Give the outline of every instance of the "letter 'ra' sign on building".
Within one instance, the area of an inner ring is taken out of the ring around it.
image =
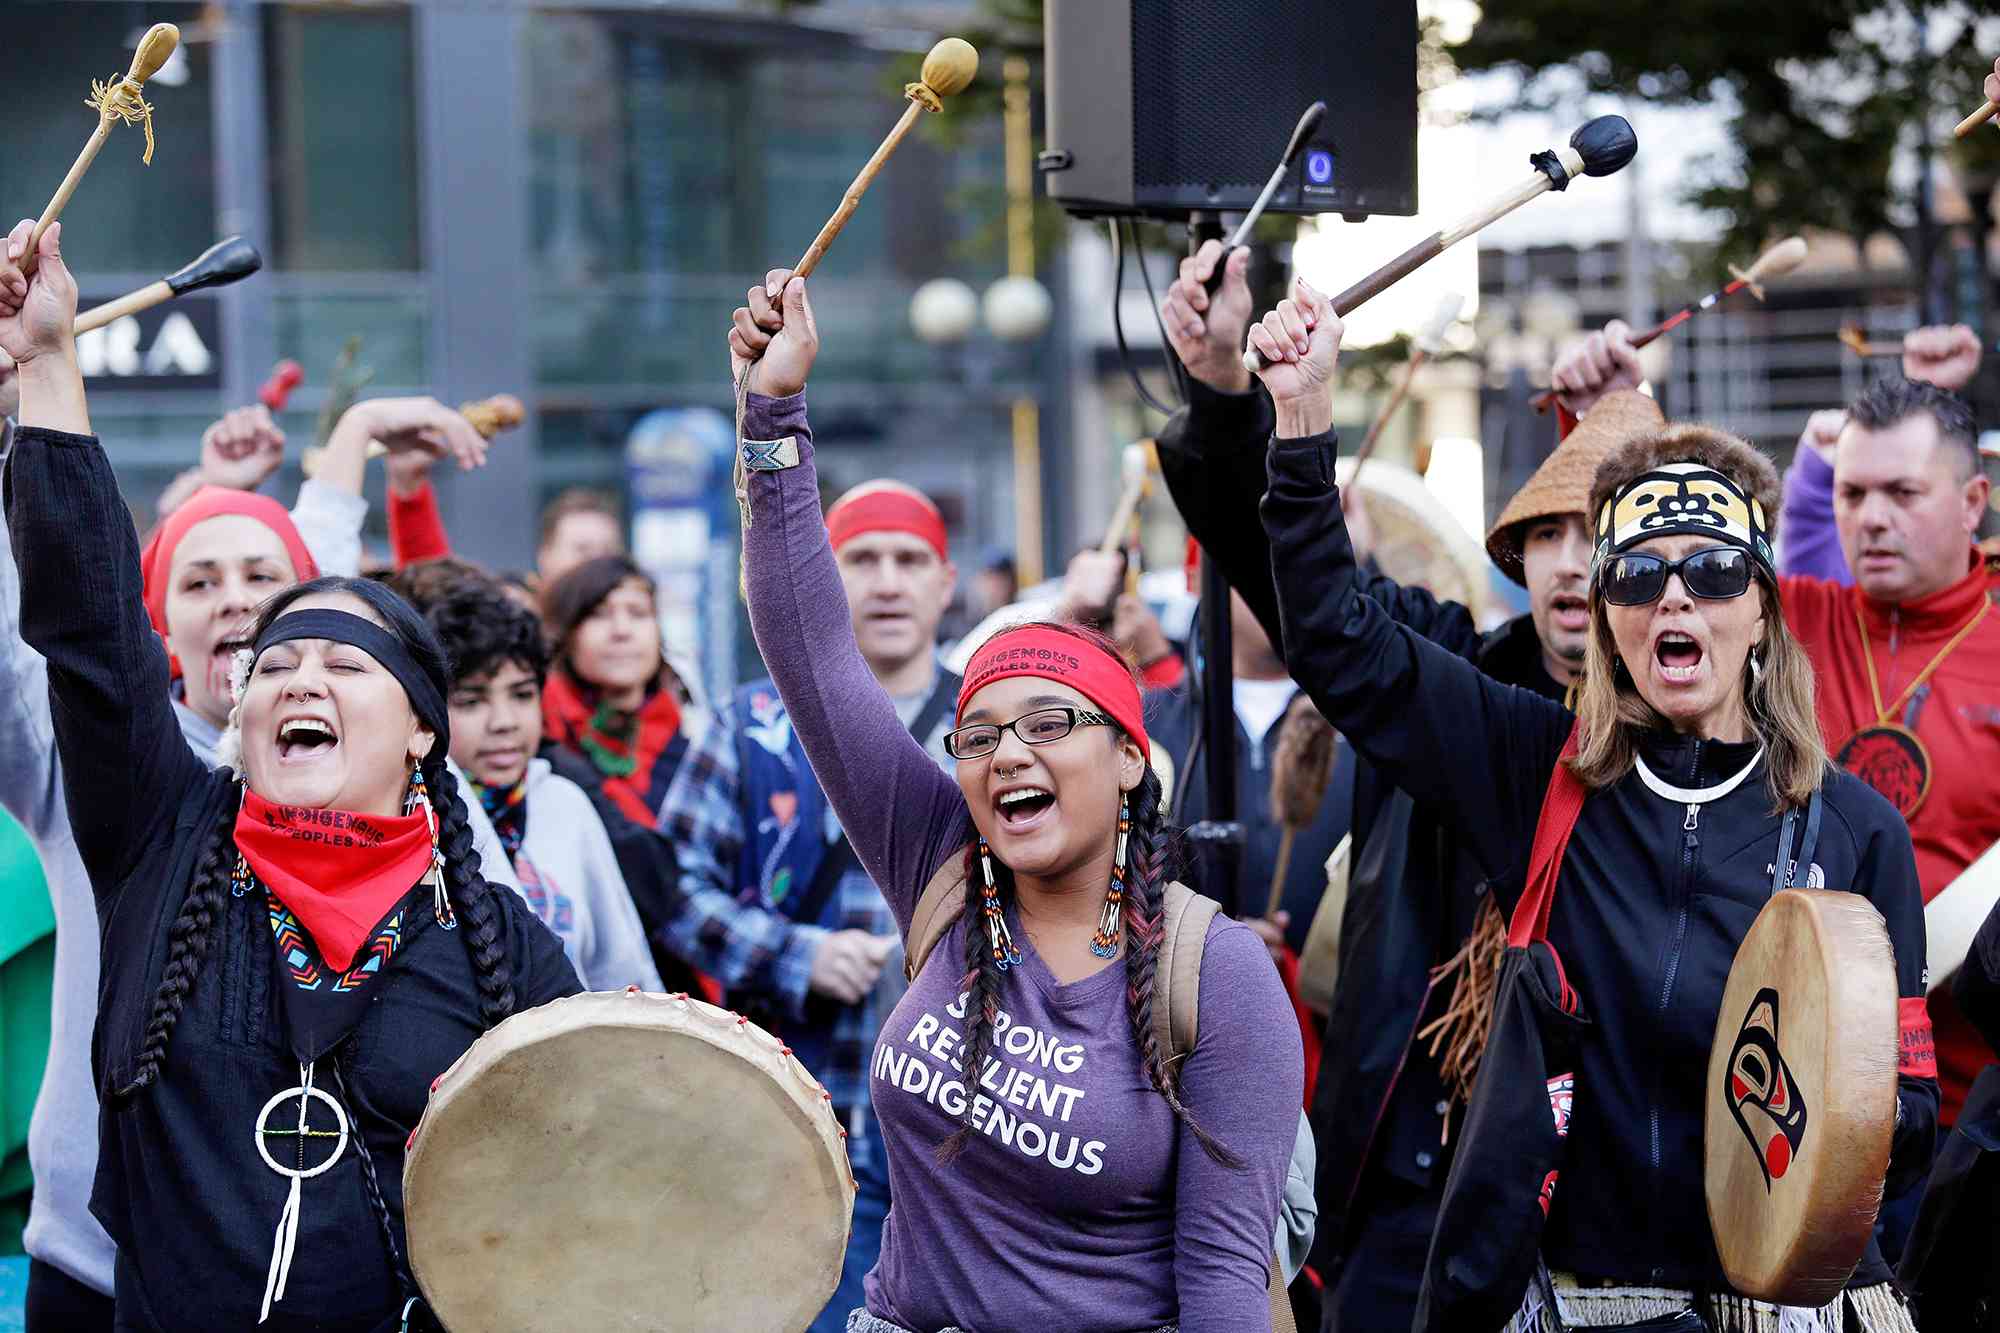
[[[93,394],[122,391],[213,390],[221,387],[220,323],[218,305],[212,297],[192,295],[138,314],[125,316],[102,328],[82,334],[76,339],[79,364]],[[96,301],[85,299],[79,308],[87,308]]]

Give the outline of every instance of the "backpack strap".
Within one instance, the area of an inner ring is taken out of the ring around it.
[[[1155,973],[1154,1006],[1155,1034],[1170,1064],[1191,1053],[1198,1031],[1200,971],[1206,936],[1221,904],[1175,881],[1165,888],[1161,941]],[[1296,1327],[1279,1257],[1274,1252],[1267,1285],[1273,1333],[1295,1333]]]
[[[1182,883],[1172,882],[1165,888],[1161,941],[1156,965],[1153,1016],[1156,1040],[1169,1065],[1191,1052],[1198,1030],[1199,985],[1202,956],[1209,927],[1221,904],[1197,894]]]
[[[964,910],[967,888],[965,868],[967,847],[962,846],[945,859],[934,873],[917,900],[905,942],[905,980],[913,982],[939,940]]]

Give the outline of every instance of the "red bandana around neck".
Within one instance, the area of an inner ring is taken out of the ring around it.
[[[651,800],[655,766],[679,732],[682,718],[677,699],[665,688],[654,691],[634,714],[610,708],[573,680],[566,666],[550,671],[542,690],[544,737],[585,755],[602,776],[604,792],[634,821],[647,828],[653,827],[658,816]]]
[[[386,916],[428,871],[433,856],[427,823],[421,812],[394,817],[272,804],[246,789],[235,827],[235,845],[259,880],[298,918],[325,960],[337,973],[346,971]]]
[[[1065,684],[1096,704],[1129,734],[1149,760],[1150,754],[1139,690],[1126,663],[1087,640],[1053,628],[1032,625],[999,632],[980,647],[967,664],[957,706],[957,719],[962,722],[967,703],[978,691],[994,681],[1011,677],[1034,676]]]

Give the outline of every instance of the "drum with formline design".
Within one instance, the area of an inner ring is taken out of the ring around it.
[[[1818,1307],[1836,1298],[1865,1253],[1882,1196],[1896,1116],[1899,1039],[1898,990],[1892,948],[1882,919],[1868,900],[1853,893],[1790,889],[1773,896],[1754,921],[1738,949],[1724,992],[1706,1077],[1704,1123],[1706,1200],[1716,1246],[1727,1280],[1740,1293],[1784,1305]]]

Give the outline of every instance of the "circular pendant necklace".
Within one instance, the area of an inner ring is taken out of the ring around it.
[[[1871,695],[1878,716],[1873,724],[1856,729],[1840,747],[1835,758],[1840,767],[1869,784],[1889,801],[1907,821],[1921,808],[1931,784],[1933,766],[1926,746],[1911,728],[1890,720],[1981,622],[1993,604],[1983,598],[1977,610],[1889,705],[1884,706],[1865,617],[1858,596],[1854,604]]]

